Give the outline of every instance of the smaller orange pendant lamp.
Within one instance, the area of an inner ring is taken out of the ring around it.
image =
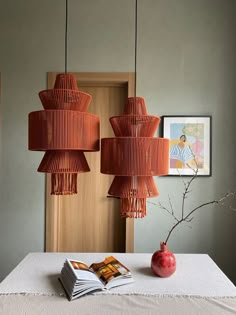
[[[158,191],[152,176],[168,175],[169,159],[169,140],[162,138],[155,138],[154,135],[160,122],[160,117],[148,115],[143,97],[136,97],[136,81],[137,77],[136,73],[137,63],[137,0],[135,2],[135,90],[134,97],[130,97],[125,105],[123,115],[109,118],[116,137],[112,138],[105,138],[101,140],[101,172],[105,174],[116,175],[108,192],[109,196],[119,197],[121,201],[121,216],[128,218],[143,218],[146,214],[146,198],[158,196]]]
[[[121,198],[121,216],[131,218],[143,218],[146,214],[146,198],[158,196],[158,191],[152,176],[156,176],[168,174],[169,140],[162,138],[155,138],[154,135],[161,119],[157,116],[152,116],[147,114],[144,98],[138,97],[134,98],[129,98],[125,106],[123,115],[109,118],[116,137],[112,138],[105,138],[101,140],[101,172],[105,174],[116,175],[108,192],[109,195]]]
[[[84,155],[84,151],[99,151],[99,117],[86,112],[92,99],[91,95],[78,90],[76,78],[74,75],[67,73],[67,27],[68,5],[68,0],[66,0],[66,19],[65,42],[65,72],[57,75],[54,88],[42,91],[39,94],[44,110],[29,113],[29,150],[46,151],[38,170],[40,172],[51,173],[51,194],[56,195],[69,195],[77,193],[77,174],[83,172],[89,172],[90,170]]]

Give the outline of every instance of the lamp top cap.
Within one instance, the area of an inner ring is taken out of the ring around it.
[[[124,110],[124,114],[129,115],[147,115],[147,112],[144,98],[142,97],[129,97],[126,104],[125,103]]]
[[[68,73],[61,73],[57,74],[54,86],[54,89],[65,89],[74,90],[78,90],[77,81],[75,75]]]

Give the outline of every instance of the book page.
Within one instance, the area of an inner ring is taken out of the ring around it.
[[[98,281],[96,274],[94,274],[92,270],[90,270],[88,266],[84,263],[80,261],[70,260],[68,260],[70,266],[73,271],[73,272],[78,280],[89,280]]]
[[[115,258],[112,256],[108,256],[110,257],[106,257],[104,261],[99,263],[93,263],[89,268],[93,271],[94,271],[97,276],[105,286],[108,282],[120,277],[124,276],[130,273],[129,269],[122,264]]]

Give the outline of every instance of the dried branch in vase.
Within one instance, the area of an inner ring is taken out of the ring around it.
[[[217,205],[236,211],[236,209],[232,207],[232,206],[225,203],[228,200],[236,195],[235,191],[228,192],[224,194],[221,198],[209,201],[201,204],[190,211],[186,213],[185,207],[185,203],[188,195],[191,191],[191,188],[193,183],[197,176],[198,172],[198,167],[194,169],[188,165],[192,170],[193,172],[193,176],[187,181],[184,180],[181,175],[179,175],[182,179],[183,184],[184,186],[184,190],[182,198],[181,211],[181,216],[182,217],[178,218],[174,210],[174,208],[170,197],[169,195],[168,200],[169,206],[165,206],[161,203],[157,203],[149,202],[149,203],[159,207],[160,208],[166,211],[174,218],[175,222],[169,232],[164,243],[166,245],[171,235],[177,226],[184,222],[190,223],[193,219],[193,213],[194,213],[198,210],[206,206],[213,205]],[[195,160],[196,165],[197,167],[197,164]]]

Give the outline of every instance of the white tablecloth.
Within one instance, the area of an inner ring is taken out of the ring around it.
[[[176,254],[177,264],[177,272],[169,278],[159,278],[153,275],[150,266],[151,254],[89,253],[34,253],[27,256],[0,285],[0,314],[78,314],[153,314],[159,312],[158,314],[217,314],[221,315],[236,314],[236,288],[211,259],[208,255],[190,254]],[[101,261],[109,254],[113,255],[130,269],[134,278],[134,283],[80,298],[72,302],[68,302],[58,279],[65,257],[83,261],[88,264]]]

